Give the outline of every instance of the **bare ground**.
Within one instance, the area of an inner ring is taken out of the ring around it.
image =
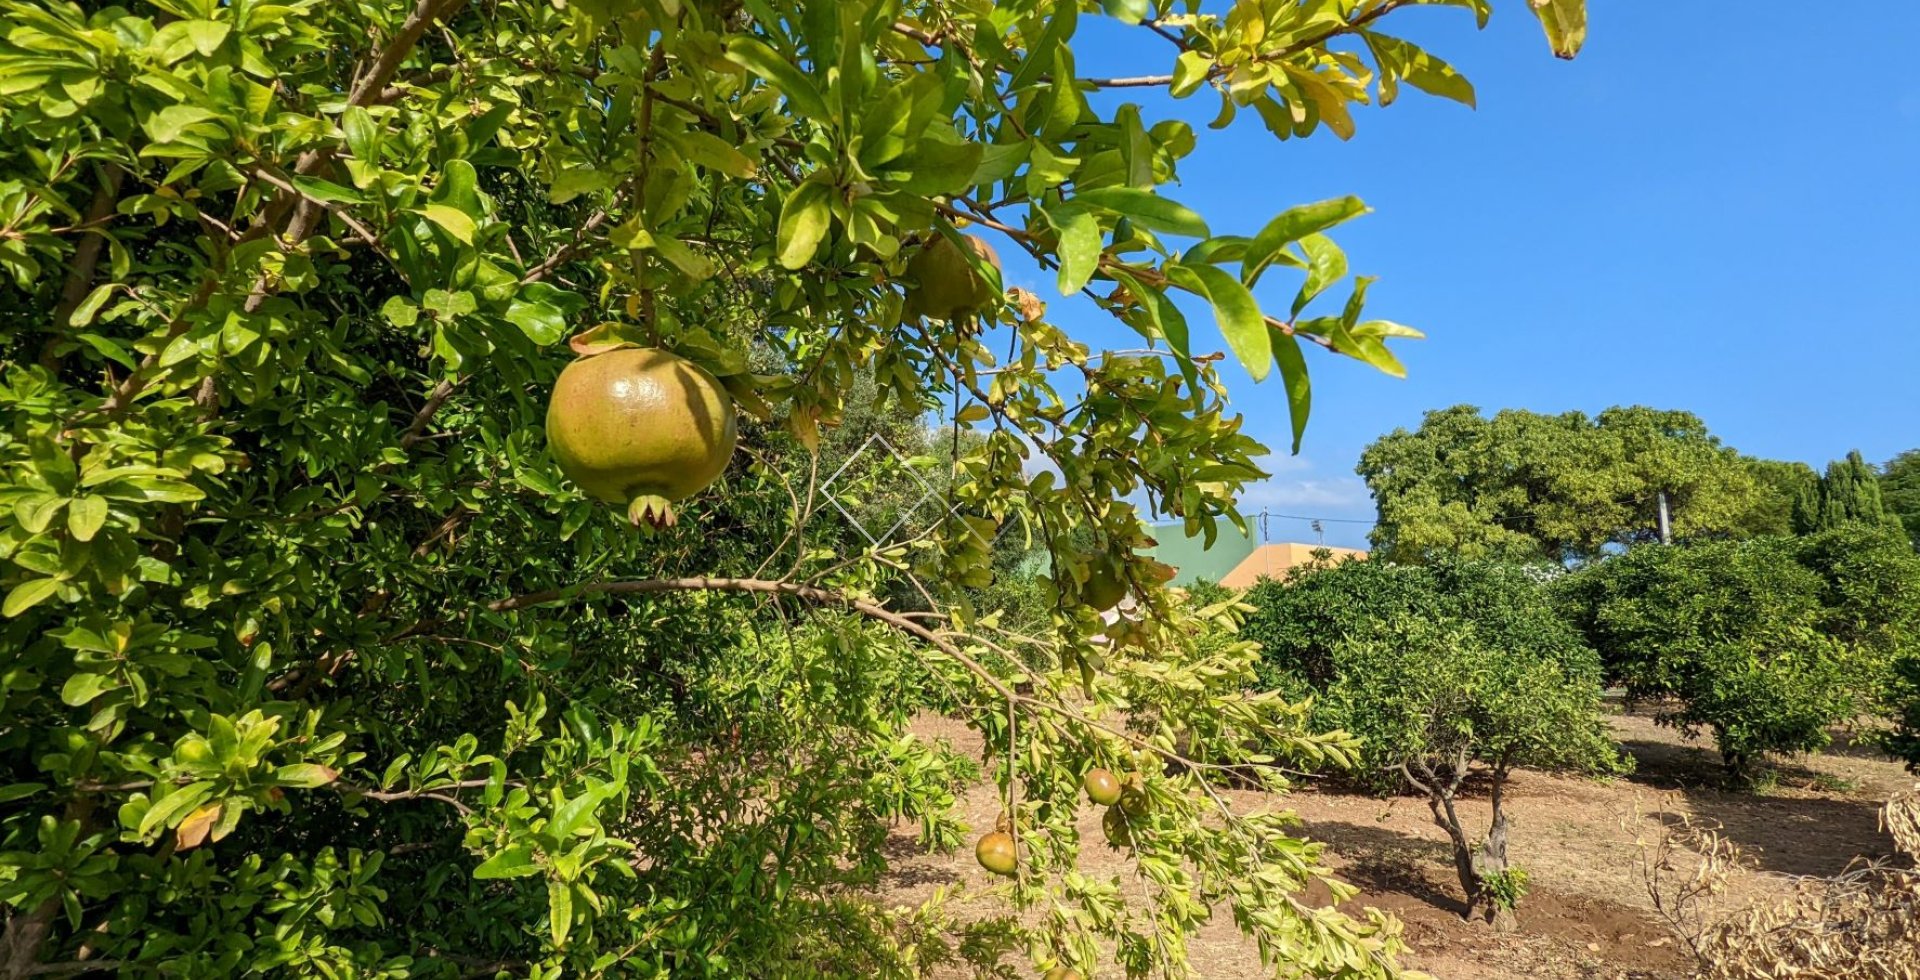
[[[1640,839],[1650,839],[1680,814],[1715,827],[1747,853],[1754,867],[1736,873],[1722,902],[1733,904],[1782,894],[1790,876],[1833,874],[1857,859],[1891,855],[1891,840],[1878,828],[1878,808],[1888,795],[1913,783],[1899,765],[1840,739],[1831,753],[1781,761],[1775,783],[1761,792],[1725,789],[1711,743],[1689,741],[1645,712],[1618,711],[1609,718],[1618,740],[1638,764],[1631,777],[1592,781],[1522,772],[1508,790],[1514,859],[1532,875],[1516,932],[1504,935],[1459,917],[1463,902],[1442,831],[1433,824],[1423,801],[1408,797],[1382,799],[1312,784],[1280,799],[1246,791],[1228,794],[1236,809],[1286,808],[1299,814],[1303,835],[1328,845],[1327,863],[1364,891],[1349,910],[1373,906],[1401,919],[1410,948],[1405,964],[1444,980],[1615,978],[1680,980],[1691,965],[1667,927],[1653,914],[1642,874]],[[995,882],[966,853],[927,855],[917,851],[910,828],[902,827],[888,849],[901,859],[878,899],[890,905],[917,906],[940,887],[959,890],[948,907],[958,916],[1005,914],[991,894]],[[1206,927],[1189,947],[1199,975],[1230,980],[1268,976],[1253,947],[1224,916]],[[1127,876],[1127,858],[1119,851],[1091,844],[1082,853],[1083,870],[1095,877]],[[976,828],[990,827],[999,808],[990,784],[981,784],[963,799],[963,817]],[[947,738],[964,751],[979,751],[977,735],[944,719],[926,719],[922,734]],[[1484,799],[1468,799],[1462,816],[1483,829],[1489,814]],[[1101,840],[1095,807],[1082,812],[1082,840]]]

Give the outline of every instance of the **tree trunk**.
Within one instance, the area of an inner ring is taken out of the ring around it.
[[[10,915],[0,936],[0,980],[21,980],[33,974],[40,960],[41,949],[50,927],[58,905],[57,899],[48,899],[30,912],[15,911]]]
[[[1508,821],[1503,808],[1502,796],[1507,774],[1504,769],[1494,769],[1491,795],[1492,819],[1488,835],[1473,860],[1477,884],[1505,874],[1509,868],[1507,848],[1508,836]],[[1513,908],[1489,894],[1484,896],[1487,920],[1496,932],[1512,932],[1517,926]]]
[[[1453,792],[1445,786],[1432,785],[1428,792],[1429,804],[1435,824],[1446,831],[1451,841],[1455,868],[1465,896],[1463,919],[1472,919],[1476,906],[1482,898],[1479,878],[1475,871],[1473,851],[1453,805]]]

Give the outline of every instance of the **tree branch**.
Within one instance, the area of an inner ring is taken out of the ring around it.
[[[64,282],[61,297],[52,314],[52,333],[43,345],[39,359],[42,366],[52,369],[59,359],[55,352],[59,342],[64,336],[72,313],[89,293],[99,258],[107,240],[106,226],[115,217],[119,190],[126,174],[120,166],[108,163],[104,166],[104,172],[80,227],[88,230],[71,257],[67,276]]]

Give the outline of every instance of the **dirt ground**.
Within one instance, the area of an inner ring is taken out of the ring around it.
[[[1830,753],[1782,762],[1775,783],[1757,792],[1723,789],[1717,756],[1705,740],[1689,742],[1644,711],[1627,712],[1614,704],[1610,724],[1637,767],[1629,777],[1599,781],[1520,772],[1508,788],[1513,858],[1532,875],[1515,934],[1497,935],[1481,923],[1461,921],[1462,898],[1442,831],[1433,824],[1423,801],[1410,797],[1382,799],[1310,784],[1277,801],[1252,792],[1228,794],[1237,810],[1284,807],[1299,814],[1303,835],[1327,844],[1329,865],[1364,891],[1349,910],[1370,906],[1390,912],[1404,923],[1410,950],[1404,964],[1444,980],[1591,978],[1681,980],[1691,966],[1667,928],[1653,915],[1644,884],[1639,845],[1681,814],[1715,827],[1745,851],[1752,867],[1733,876],[1724,902],[1751,901],[1786,891],[1789,876],[1833,874],[1857,859],[1892,855],[1891,840],[1878,827],[1878,808],[1889,794],[1914,784],[1899,765],[1841,738]],[[902,827],[891,851],[904,855],[880,900],[892,905],[918,905],[940,887],[959,889],[951,907],[958,915],[991,909],[992,880],[967,854],[916,854],[911,829]],[[1254,948],[1223,915],[1190,944],[1198,975],[1225,980],[1266,977]],[[964,799],[964,816],[974,827],[990,827],[999,808],[991,788],[982,783]],[[1082,852],[1083,870],[1099,878],[1127,870],[1124,853],[1093,845]],[[977,736],[942,719],[928,719],[922,734],[947,738],[964,751],[978,751]],[[1485,799],[1468,799],[1462,815],[1483,829],[1489,814]],[[1099,840],[1098,812],[1090,806],[1083,813],[1083,839]]]

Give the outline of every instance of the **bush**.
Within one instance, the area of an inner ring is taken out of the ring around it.
[[[1534,573],[1522,567],[1463,562],[1405,568],[1371,560],[1291,573],[1285,583],[1265,581],[1250,591],[1249,634],[1269,638],[1266,669],[1292,688],[1315,692],[1314,724],[1360,736],[1363,771],[1378,788],[1408,787],[1425,795],[1437,825],[1448,833],[1469,910],[1482,906],[1497,925],[1508,925],[1526,876],[1508,861],[1504,786],[1513,769],[1523,767],[1580,772],[1613,772],[1619,761],[1600,715],[1599,660],[1554,613]],[[1470,775],[1483,771],[1491,780],[1493,815],[1485,838],[1471,839],[1454,803]]]
[[[1674,699],[1678,706],[1659,717],[1691,733],[1710,729],[1731,772],[1744,773],[1752,760],[1765,753],[1814,751],[1828,745],[1830,726],[1849,719],[1885,695],[1891,667],[1915,636],[1915,596],[1920,594],[1920,563],[1897,553],[1901,543],[1883,532],[1852,526],[1803,538],[1761,538],[1738,542],[1708,542],[1676,547],[1644,546],[1589,567],[1570,577],[1559,589],[1570,615],[1600,652],[1609,679],[1624,685],[1633,697]]]

